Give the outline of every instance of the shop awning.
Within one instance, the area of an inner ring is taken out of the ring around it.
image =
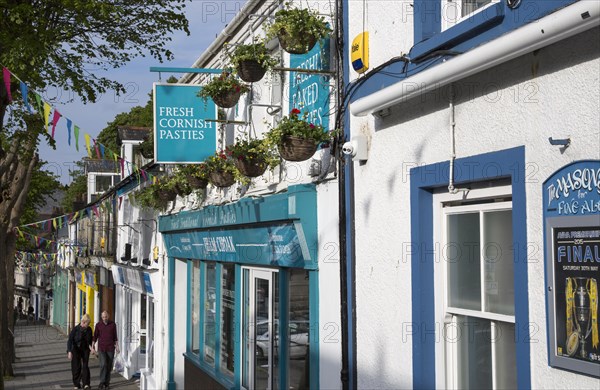
[[[142,270],[129,267],[125,267],[117,265],[113,265],[111,269],[113,276],[114,283],[121,285],[143,294],[153,295],[153,291],[150,273]]]

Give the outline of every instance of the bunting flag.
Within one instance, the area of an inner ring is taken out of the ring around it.
[[[92,158],[91,145],[91,140],[90,135],[86,133],[84,136],[86,147],[88,154],[89,158]]]
[[[74,126],[74,130],[75,142],[76,150],[79,151],[79,134],[80,128],[76,125]]]
[[[36,103],[37,110],[40,114],[40,116],[43,111],[43,102],[40,95],[36,93],[34,93],[34,96]]]
[[[55,132],[56,126],[61,116],[61,115],[57,109],[54,109],[53,117],[52,122],[52,127],[51,136],[54,140],[55,136]]]
[[[94,148],[96,153],[97,158],[100,159],[102,158],[99,150],[99,146],[95,139],[93,139],[94,144]]]
[[[98,145],[100,149],[101,158],[104,158],[105,156],[105,149],[104,145],[100,144],[98,144]]]
[[[49,118],[51,109],[51,107],[48,103],[44,101],[43,104],[43,118],[45,126],[46,131],[48,131]]]
[[[3,67],[3,76],[5,88],[6,88],[8,101],[10,102],[12,101],[12,97],[10,85],[10,76],[11,74],[9,70],[5,67]]]
[[[23,100],[26,107],[30,114],[33,114],[33,110],[28,100],[28,88],[26,84],[24,82],[20,81],[20,88]]]
[[[71,132],[72,122],[68,117],[67,120],[66,118],[67,122],[68,142],[69,147],[71,144]]]

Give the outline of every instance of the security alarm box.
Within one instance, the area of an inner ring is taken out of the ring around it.
[[[353,69],[358,73],[364,73],[369,67],[368,40],[369,36],[369,32],[363,32],[356,36],[352,42],[351,51],[351,58]]]

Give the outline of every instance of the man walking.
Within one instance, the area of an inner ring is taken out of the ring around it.
[[[109,315],[107,311],[103,311],[101,314],[101,321],[96,324],[93,340],[93,346],[98,351],[100,359],[100,380],[99,389],[109,389],[111,372],[112,370],[115,352],[119,353],[119,350],[116,324],[109,319]]]

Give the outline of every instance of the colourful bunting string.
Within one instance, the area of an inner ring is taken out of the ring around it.
[[[10,78],[11,72],[5,67],[3,67],[3,77],[5,88],[6,88],[8,101],[10,102],[12,101],[12,97],[10,85],[11,80],[10,82],[11,76]]]
[[[56,126],[61,116],[57,109],[54,109],[53,117],[52,122],[52,127],[51,136],[54,140],[55,136],[55,132]]]

